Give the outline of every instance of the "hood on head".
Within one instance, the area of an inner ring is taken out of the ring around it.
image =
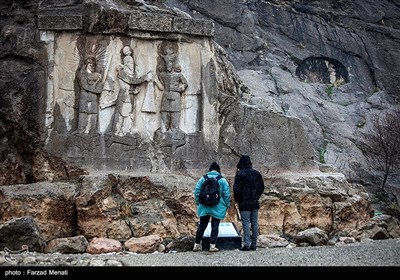
[[[239,160],[238,165],[237,163],[237,168],[241,170],[245,168],[250,168],[252,167],[252,163],[250,157],[247,155],[242,155]]]
[[[210,166],[208,171],[210,171],[214,170],[220,173],[221,173],[220,171],[220,167],[217,162],[213,161],[215,162],[212,162]]]

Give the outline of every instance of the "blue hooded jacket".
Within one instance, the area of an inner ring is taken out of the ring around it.
[[[220,194],[221,198],[218,204],[214,206],[207,206],[200,204],[198,200],[200,192],[202,185],[205,180],[203,176],[198,180],[194,192],[195,202],[197,206],[197,215],[200,217],[208,215],[221,220],[225,218],[227,210],[230,206],[230,189],[229,184],[224,177],[219,180],[220,190]],[[216,177],[221,174],[217,163],[213,162],[210,167],[209,171],[206,173],[210,177]]]

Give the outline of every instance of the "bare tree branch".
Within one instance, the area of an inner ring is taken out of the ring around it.
[[[366,137],[366,149],[363,151],[372,169],[382,174],[382,178],[381,189],[384,190],[389,175],[399,170],[400,164],[400,112],[390,113],[387,112],[382,114],[373,116]]]

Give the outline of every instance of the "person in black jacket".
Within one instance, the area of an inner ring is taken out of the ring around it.
[[[237,172],[235,177],[233,189],[234,191],[234,199],[238,204],[242,223],[243,233],[243,246],[239,249],[242,251],[256,250],[258,233],[259,229],[258,224],[258,213],[260,206],[259,199],[264,191],[264,182],[260,172],[252,168],[252,163],[250,157],[247,155],[242,155],[237,165]]]

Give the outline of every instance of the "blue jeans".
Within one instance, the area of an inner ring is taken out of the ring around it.
[[[258,209],[251,211],[240,211],[241,218],[242,222],[243,234],[243,240],[244,246],[248,247],[252,246],[255,247],[257,243],[257,239],[259,230],[258,221]]]

